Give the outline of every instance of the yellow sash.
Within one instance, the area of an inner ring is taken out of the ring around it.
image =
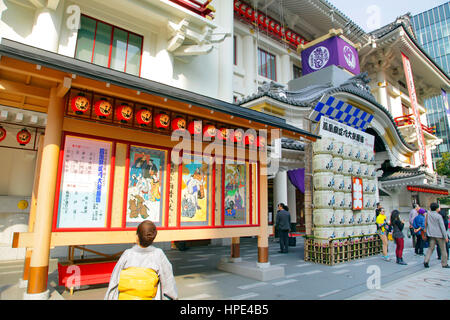
[[[153,269],[136,267],[131,267],[121,271],[120,274],[119,284],[118,288],[119,292],[119,300],[152,300],[156,296],[159,279],[158,275]]]

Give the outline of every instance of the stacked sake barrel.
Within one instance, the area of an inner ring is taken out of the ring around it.
[[[374,155],[373,151],[365,147],[347,144],[329,137],[324,137],[313,144],[313,181],[314,189],[313,198],[314,208],[313,213],[314,237],[321,238],[317,242],[326,243],[328,238],[341,238],[368,234],[376,232],[374,208],[376,204],[375,194],[377,187],[375,176]],[[363,210],[352,211],[352,176],[360,177],[363,181]]]

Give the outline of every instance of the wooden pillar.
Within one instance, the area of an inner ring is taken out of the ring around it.
[[[46,125],[43,147],[41,172],[44,173],[39,177],[39,182],[34,233],[34,244],[30,262],[29,278],[27,292],[24,296],[25,299],[48,299],[48,294],[47,285],[52,221],[57,179],[57,171],[59,158],[63,119],[64,103],[64,99],[57,94],[57,88],[52,88],[50,92],[50,96],[47,117],[47,127]]]
[[[44,139],[44,135],[39,135],[38,140],[37,157],[35,166],[34,179],[32,193],[30,208],[28,224],[28,232],[34,232],[34,227],[36,214],[37,200],[40,171],[42,156],[42,152]],[[30,248],[26,248],[26,251],[24,265],[24,269],[22,279],[24,281],[28,281],[29,275],[29,271],[32,249]]]
[[[231,251],[231,258],[239,258],[240,256],[240,238],[238,237],[234,237],[232,238]]]
[[[260,234],[258,237],[258,263],[269,263],[268,236],[268,198],[267,167],[266,162],[267,153],[260,152],[260,175],[259,179],[260,183],[259,187],[260,189],[260,197],[259,201],[260,203]]]
[[[305,217],[305,229],[307,235],[312,235],[313,219],[313,212],[312,207],[313,201],[313,196],[312,173],[312,143],[306,143],[305,148],[305,191],[304,195]]]

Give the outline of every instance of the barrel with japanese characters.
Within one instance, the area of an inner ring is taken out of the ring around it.
[[[334,209],[326,208],[322,209],[314,209],[313,212],[313,222],[315,227],[329,227],[334,225],[335,223],[336,217],[335,219]]]

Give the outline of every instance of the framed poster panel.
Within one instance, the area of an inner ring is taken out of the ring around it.
[[[361,178],[352,176],[352,210],[362,210],[363,208],[363,185],[362,180]]]
[[[137,227],[143,220],[151,220],[157,226],[164,226],[163,222],[167,195],[166,192],[167,174],[167,170],[166,166],[168,157],[167,150],[140,146],[130,145],[129,154],[128,176],[125,197],[126,195],[126,212],[125,223],[126,227]]]
[[[58,202],[56,228],[106,228],[107,224],[109,191],[111,181],[111,157],[113,146],[113,142],[76,136],[66,135],[65,138],[59,189],[59,198]]]
[[[224,219],[224,225],[244,225],[248,224],[247,219],[248,195],[247,180],[248,176],[247,171],[246,164],[228,164],[224,164],[223,173],[223,197]]]
[[[212,161],[203,161],[203,155],[183,154],[183,161],[180,165],[180,184],[179,188],[180,192],[179,199],[179,210],[180,226],[209,226],[212,220],[211,215],[214,208],[215,193],[213,183],[213,168]]]

